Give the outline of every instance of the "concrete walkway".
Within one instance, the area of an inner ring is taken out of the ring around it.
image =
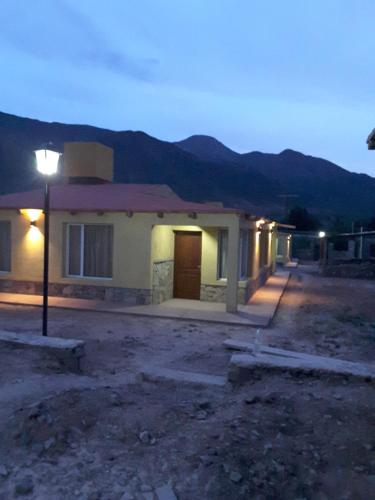
[[[226,313],[225,304],[195,300],[173,299],[158,305],[149,305],[127,306],[120,303],[83,299],[59,297],[49,297],[49,306],[55,308],[134,315],[147,316],[170,319],[177,319],[212,322],[233,325],[239,325],[257,327],[267,327],[272,321],[290,276],[290,272],[280,271],[269,278],[266,284],[255,293],[247,305],[239,305],[237,313]],[[34,295],[7,293],[0,293],[0,303],[30,306],[42,306],[42,296]]]

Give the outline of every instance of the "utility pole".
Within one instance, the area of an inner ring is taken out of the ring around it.
[[[363,230],[363,226],[361,226],[360,229],[360,233],[361,233],[360,237],[359,246],[359,259],[362,260],[363,256],[363,234],[362,236]]]
[[[281,194],[277,196],[284,199],[284,207],[285,217],[287,218],[289,214],[289,199],[297,198],[300,196],[297,194]]]

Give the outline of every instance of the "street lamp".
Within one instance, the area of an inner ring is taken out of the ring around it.
[[[44,266],[43,289],[43,336],[47,336],[48,310],[48,279],[49,247],[49,229],[50,195],[49,183],[50,181],[50,176],[57,173],[58,162],[60,154],[54,151],[43,149],[35,151],[36,159],[37,169],[44,177],[45,184],[44,197]]]
[[[328,246],[327,243],[326,232],[324,231],[319,231],[318,236],[320,240],[320,263],[325,266],[327,259]]]

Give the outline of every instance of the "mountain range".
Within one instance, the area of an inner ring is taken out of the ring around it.
[[[32,189],[41,185],[41,180],[35,168],[33,151],[51,142],[51,149],[63,151],[63,143],[67,141],[98,141],[114,149],[114,170],[115,182],[136,183],[157,183],[168,184],[179,196],[192,201],[222,201],[226,206],[240,207],[254,213],[280,217],[285,213],[285,195],[294,195],[288,198],[290,206],[299,205],[320,216],[337,216],[367,218],[375,215],[375,179],[365,174],[352,173],[331,162],[288,149],[278,154],[255,152],[239,154],[212,137],[197,134],[175,143],[159,140],[143,132],[125,131],[116,131],[85,125],[73,125],[47,122],[0,113],[0,194]]]

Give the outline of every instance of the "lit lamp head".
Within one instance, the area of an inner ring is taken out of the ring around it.
[[[35,151],[37,166],[37,170],[42,174],[46,176],[53,175],[57,173],[59,157],[60,157],[60,153],[46,149],[42,149]]]
[[[326,232],[324,231],[319,231],[318,235],[320,239],[321,238],[324,238],[326,236]]]

